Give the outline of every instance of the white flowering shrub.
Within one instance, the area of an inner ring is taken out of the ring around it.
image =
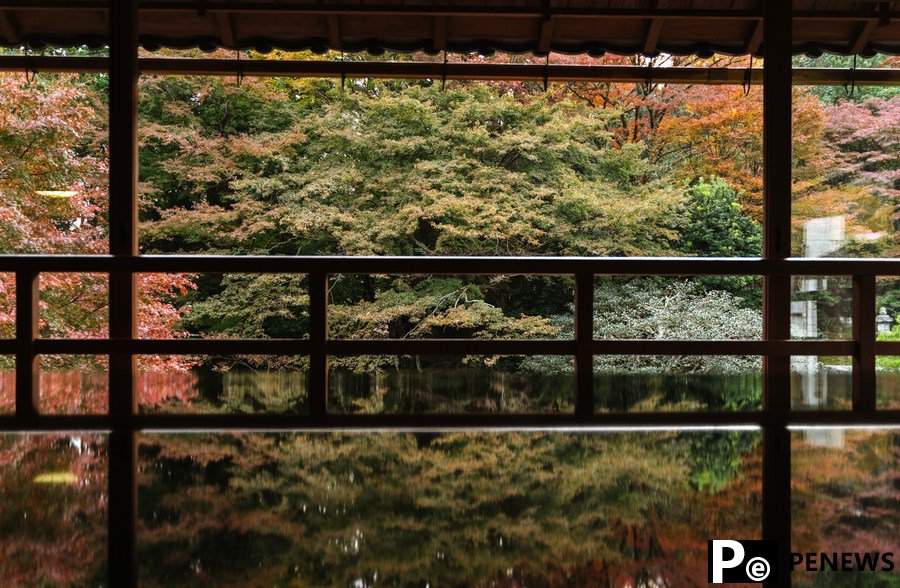
[[[705,290],[686,279],[635,278],[623,283],[608,279],[597,284],[594,302],[594,337],[598,339],[718,340],[759,339],[762,335],[762,315],[760,311],[742,306],[742,300],[733,294],[718,290]],[[594,372],[648,372],[733,374],[760,372],[761,358],[740,356],[608,356],[594,357]],[[553,357],[527,359],[524,368],[544,372],[571,372],[572,365],[568,358]],[[559,338],[572,338],[574,331],[574,313],[552,318],[560,326]]]

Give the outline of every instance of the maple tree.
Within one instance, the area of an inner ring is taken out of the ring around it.
[[[0,253],[102,254],[108,251],[107,189],[108,159],[104,119],[105,106],[86,84],[72,76],[41,76],[32,82],[16,74],[0,74],[0,221]],[[59,338],[100,338],[108,336],[108,278],[103,274],[45,273],[40,276],[40,336]],[[104,411],[107,401],[105,387],[90,368],[103,369],[104,357],[69,356],[50,356],[43,358],[42,408],[50,412]],[[171,297],[194,287],[188,275],[141,275],[140,279],[139,336],[155,338],[180,336],[177,324],[189,308],[172,306]],[[0,273],[0,330],[12,334],[15,320],[14,275]],[[190,364],[180,359],[148,356],[141,362],[144,370],[186,370]],[[166,391],[142,389],[142,398],[151,404],[166,398]],[[11,410],[12,395],[2,395],[3,410]],[[51,372],[73,367],[80,368],[61,376]],[[0,358],[9,367],[11,358]]]

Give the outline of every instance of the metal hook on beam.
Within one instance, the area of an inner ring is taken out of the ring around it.
[[[748,68],[746,69],[745,74],[743,85],[743,93],[744,97],[748,97],[750,93],[751,89],[752,74],[753,60],[753,55],[751,54]]]
[[[857,64],[857,55],[854,54],[852,66],[848,72],[849,84],[849,91],[847,85],[845,85],[845,92],[848,100],[852,100],[855,93],[856,82],[855,75]]]
[[[543,84],[543,90],[545,94],[548,91],[549,83],[549,51],[545,59],[544,71]]]
[[[27,85],[31,85],[35,80],[38,72],[36,68],[31,63],[31,54],[26,44],[24,58],[24,70],[25,80]]]
[[[244,75],[240,48],[237,51],[237,55],[236,76],[236,80],[238,88],[242,87],[242,83]]]

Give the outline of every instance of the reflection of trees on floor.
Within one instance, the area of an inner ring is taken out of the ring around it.
[[[674,434],[567,433],[398,434],[146,435],[142,438],[139,501],[142,586],[217,585],[359,585],[568,586],[577,577],[586,585],[638,586],[661,581],[669,585],[703,585],[707,536],[756,536],[759,532],[759,436],[755,431]],[[7,436],[1,440],[0,485],[9,506],[0,513],[5,548],[20,555],[0,561],[0,571],[14,573],[17,562],[30,562],[32,578],[52,578],[68,562],[51,554],[60,537],[72,538],[69,555],[82,561],[76,583],[89,583],[102,573],[104,517],[87,515],[104,506],[103,479],[85,477],[85,464],[104,457],[95,442],[92,458],[75,449],[67,436],[45,441]],[[33,482],[41,473],[70,472],[74,477],[56,476],[54,485]],[[24,513],[39,524],[20,525]]]
[[[364,585],[570,585],[565,578],[578,573],[589,585],[607,580],[617,586],[663,579],[671,585],[696,584],[703,575],[707,533],[759,533],[757,432],[677,435],[507,433],[479,434],[421,434],[146,437],[142,457],[151,467],[142,485],[142,558],[146,585],[184,585],[197,575],[192,566],[201,568],[203,577],[247,581],[262,568],[267,580],[251,580],[266,585],[288,577],[312,586],[346,585],[358,580]]]
[[[795,432],[792,449],[792,471],[793,550],[805,552],[900,552],[900,432],[888,430],[881,431],[840,429],[842,445],[828,446],[810,438],[808,430]],[[887,587],[900,586],[900,577],[895,573],[857,574],[795,574],[795,581],[801,585]]]
[[[759,532],[761,466],[757,432],[705,433],[576,433],[395,434],[144,435],[140,455],[140,542],[143,585],[348,585],[357,580],[364,585],[548,586],[705,585],[706,539],[717,536],[755,537]],[[0,436],[0,490],[4,498],[0,518],[0,570],[6,582],[102,585],[105,551],[105,453],[102,435]],[[823,447],[796,433],[792,457],[795,550],[810,551],[899,550],[900,524],[896,487],[900,480],[900,434],[847,429],[843,448]]]

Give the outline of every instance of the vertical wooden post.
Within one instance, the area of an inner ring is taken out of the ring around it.
[[[853,359],[853,412],[876,412],[876,380],[875,376],[876,356],[875,346],[876,340],[876,310],[875,306],[876,290],[876,276],[853,276],[853,310],[852,319],[853,337],[856,342],[856,348]]]
[[[138,40],[136,0],[117,0],[110,3],[110,80],[109,84],[110,114],[110,174],[109,185],[110,253],[118,259],[138,255],[137,228],[137,190],[138,174],[137,133],[138,69],[137,54]],[[110,393],[109,406],[113,424],[109,439],[109,558],[108,565],[110,586],[136,587],[137,441],[132,419],[137,409],[134,356],[129,353],[113,353],[110,357]],[[136,315],[137,293],[135,275],[129,272],[112,271],[110,275],[110,338],[115,339],[131,339],[136,337]]]
[[[783,259],[790,256],[791,237],[792,59],[792,3],[784,0],[765,0],[764,21],[764,258]],[[763,538],[777,541],[780,553],[787,554],[791,548],[791,459],[790,436],[787,425],[790,408],[790,356],[770,356],[764,359],[764,408],[765,412],[763,436]],[[764,277],[764,339],[790,339],[791,276],[776,275]],[[790,574],[786,571],[780,575],[779,586],[790,586]]]
[[[327,343],[327,302],[328,274],[321,272],[314,272],[309,275],[310,340],[311,344],[309,378],[309,407],[310,415],[316,419],[325,419],[327,412],[328,378]]]
[[[39,311],[39,274],[35,272],[25,271],[16,273],[16,418],[27,420],[37,417],[39,410],[39,386],[37,368],[37,358],[34,348],[34,340],[38,337]]]
[[[576,376],[575,409],[576,415],[580,417],[590,417],[594,412],[593,377],[593,353],[592,349],[593,337],[593,304],[594,290],[593,286],[594,274],[580,273],[575,275],[575,333],[576,345],[575,372]]]

